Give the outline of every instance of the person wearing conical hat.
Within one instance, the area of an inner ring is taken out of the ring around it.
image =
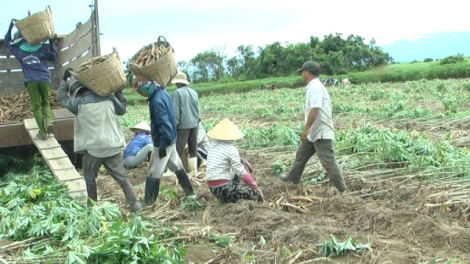
[[[229,119],[225,119],[220,122],[211,130],[206,135],[213,140],[208,153],[207,161],[206,178],[210,191],[222,202],[234,202],[241,199],[260,201],[264,201],[264,197],[262,191],[243,165],[238,151],[233,142],[244,137],[243,132],[233,123]],[[246,185],[240,184],[240,179],[244,181]]]
[[[157,198],[159,193],[160,180],[167,166],[170,171],[175,172],[179,183],[183,189],[186,196],[191,196],[195,195],[193,187],[176,150],[176,144],[177,133],[176,122],[172,99],[167,90],[159,84],[142,75],[137,75],[133,83],[133,88],[132,92],[137,92],[141,95],[148,98],[149,109],[151,122],[151,133],[154,148],[152,152],[151,159],[149,164],[145,188],[144,206],[151,206]]]
[[[128,168],[132,168],[136,167],[145,161],[146,157],[150,161],[151,154],[153,149],[153,145],[149,134],[151,131],[150,127],[144,120],[138,124],[130,128],[135,134],[130,140],[125,148],[123,153],[124,161],[124,165]]]
[[[178,154],[181,160],[186,145],[188,145],[189,154],[188,165],[188,172],[197,171],[198,135],[197,137],[198,129],[198,125],[200,117],[199,108],[199,99],[196,91],[188,86],[189,82],[185,73],[181,72],[175,76],[171,82],[177,86],[177,90],[174,91],[173,96],[173,103],[177,127],[177,137],[176,146]]]

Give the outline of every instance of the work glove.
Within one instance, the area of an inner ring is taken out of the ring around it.
[[[11,37],[11,32],[13,28],[15,23],[16,23],[17,20],[16,19],[12,19],[10,24],[9,27],[7,34],[10,34]]]
[[[122,93],[122,90],[115,92],[115,95],[118,100],[122,102],[123,101],[125,101],[125,98]]]
[[[49,41],[50,49],[55,51],[56,50],[57,34],[55,34],[53,38],[49,39]]]
[[[67,81],[70,77],[71,75],[70,70],[74,70],[70,68],[67,68],[64,72],[63,78],[61,78],[65,81]]]
[[[160,148],[159,151],[159,158],[162,159],[167,155],[166,150],[167,149]]]

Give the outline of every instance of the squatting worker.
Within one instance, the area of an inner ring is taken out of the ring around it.
[[[148,170],[145,188],[145,196],[144,200],[145,206],[149,206],[153,204],[157,198],[159,192],[160,180],[167,166],[170,171],[175,172],[179,182],[184,191],[186,196],[195,195],[192,185],[177,153],[175,144],[177,136],[176,120],[171,96],[164,87],[142,75],[137,75],[133,84],[133,92],[137,92],[141,95],[148,98],[151,123],[151,132],[154,149],[153,149]]]
[[[177,128],[177,137],[176,146],[178,154],[181,160],[186,145],[187,143],[189,152],[188,167],[188,172],[197,171],[198,135],[197,137],[198,129],[198,125],[200,117],[199,108],[199,99],[196,91],[188,86],[189,84],[186,74],[181,72],[177,74],[171,82],[177,86],[177,90],[174,91],[173,96],[173,103]]]
[[[127,107],[127,101],[120,91],[105,97],[101,97],[77,81],[76,81],[69,86],[67,80],[70,76],[70,71],[68,68],[64,73],[63,79],[58,90],[58,101],[66,108],[75,115],[74,140],[74,151],[83,154],[83,171],[89,200],[97,201],[97,186],[96,179],[102,164],[108,172],[121,187],[125,195],[130,206],[131,211],[136,211],[141,209],[132,185],[126,175],[123,158],[121,151],[125,145],[125,140],[121,125],[116,115],[124,115]]]
[[[150,161],[151,155],[153,149],[153,145],[149,134],[151,131],[150,127],[144,120],[136,125],[130,128],[135,134],[129,141],[126,147],[123,152],[124,162],[126,168],[135,168],[146,160]]]
[[[288,175],[281,174],[280,178],[285,181],[289,181],[295,183],[299,183],[308,160],[317,152],[320,161],[328,174],[330,185],[334,185],[340,192],[346,191],[344,180],[337,162],[333,148],[334,130],[332,119],[332,108],[328,91],[319,79],[320,72],[320,68],[319,64],[313,61],[307,61],[298,72],[302,72],[302,77],[305,84],[307,84],[306,93],[305,120],[305,128],[301,135],[301,142],[297,150],[295,160],[291,170]]]
[[[244,134],[239,130],[237,126],[228,119],[225,119],[220,122],[211,130],[207,134],[209,138],[214,139],[211,143],[207,158],[206,178],[210,191],[222,202],[234,202],[241,199],[260,201],[264,201],[263,193],[247,170],[252,171],[251,166],[247,163],[241,161],[239,153],[233,141],[243,138]],[[240,178],[244,181],[246,185],[240,184]]]
[[[49,45],[44,45],[43,43],[33,44],[26,42],[19,31],[15,32],[13,42],[11,36],[12,28],[14,27],[15,19],[12,19],[8,31],[5,36],[5,45],[14,56],[20,61],[21,67],[24,77],[24,82],[30,97],[33,111],[33,115],[39,128],[39,131],[36,137],[43,140],[47,140],[47,134],[52,132],[53,126],[53,122],[50,101],[51,79],[51,74],[46,61],[55,61],[57,57],[57,48],[53,39],[49,39]]]

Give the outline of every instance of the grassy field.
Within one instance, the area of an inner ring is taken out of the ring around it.
[[[165,178],[156,206],[137,215],[128,213],[124,195],[103,169],[98,179],[100,204],[90,213],[81,205],[70,201],[64,188],[53,183],[53,178],[40,160],[34,160],[33,166],[7,175],[0,183],[0,241],[0,259],[30,263],[35,260],[58,259],[58,263],[114,263],[125,258],[130,263],[150,263],[157,259],[163,263],[430,263],[470,263],[470,211],[468,207],[470,188],[470,135],[468,131],[470,118],[470,79],[453,80],[424,80],[399,83],[375,83],[328,88],[332,98],[336,156],[348,187],[348,195],[341,196],[328,188],[327,175],[315,155],[308,164],[300,185],[285,184],[276,177],[279,173],[288,171],[294,159],[304,118],[305,89],[258,90],[242,93],[216,94],[201,97],[200,105],[204,127],[209,130],[220,120],[227,117],[237,124],[245,134],[245,138],[237,142],[241,155],[247,158],[256,170],[254,176],[265,195],[266,203],[243,201],[232,204],[219,204],[205,185],[204,168],[191,176],[199,201],[182,200],[182,191],[173,178]],[[145,99],[137,95],[127,95],[131,103],[126,114],[120,120],[126,130],[141,121],[150,121]],[[137,190],[139,197],[143,198],[146,164],[128,171],[128,175]]]

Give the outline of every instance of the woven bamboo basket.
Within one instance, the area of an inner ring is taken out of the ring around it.
[[[167,87],[170,83],[177,73],[177,69],[176,64],[174,57],[174,50],[170,44],[163,36],[159,36],[158,40],[153,44],[158,45],[162,44],[170,48],[168,53],[159,58],[154,62],[145,66],[141,66],[135,63],[135,61],[139,55],[144,49],[148,49],[149,46],[144,47],[135,54],[131,59],[129,65],[130,70],[136,75],[143,75],[165,87]]]
[[[53,21],[52,12],[50,6],[46,6],[45,11],[39,12],[33,14],[28,16],[22,20],[16,21],[15,25],[21,33],[23,37],[28,43],[35,44],[53,38],[55,31]]]
[[[71,70],[71,74],[82,84],[93,91],[98,95],[103,97],[115,92],[123,89],[127,85],[125,73],[118,53],[114,48],[113,53],[104,56],[92,58],[81,64],[78,70],[76,71]]]

